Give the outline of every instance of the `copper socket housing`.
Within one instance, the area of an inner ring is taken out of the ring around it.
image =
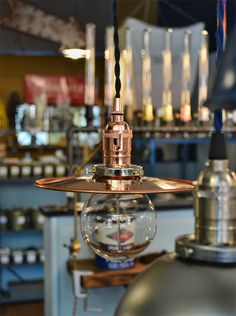
[[[131,164],[131,146],[132,132],[129,127],[129,126],[123,119],[123,109],[121,101],[118,97],[117,99],[116,97],[111,114],[111,120],[103,131],[103,162],[106,167],[129,167]]]

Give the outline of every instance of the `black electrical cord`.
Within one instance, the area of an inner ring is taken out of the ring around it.
[[[115,64],[114,70],[115,74],[115,96],[116,98],[120,98],[121,83],[120,78],[120,54],[119,43],[118,24],[118,17],[117,4],[117,0],[113,0],[113,20],[114,34],[113,39],[114,37],[114,46]]]

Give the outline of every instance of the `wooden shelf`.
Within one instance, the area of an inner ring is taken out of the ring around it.
[[[68,265],[69,271],[75,270],[84,271],[90,271],[93,273],[90,275],[85,275],[81,277],[82,285],[85,289],[97,288],[107,286],[125,286],[131,283],[134,278],[141,272],[148,267],[149,263],[150,263],[163,254],[155,253],[156,254],[151,254],[137,258],[135,266],[131,268],[122,270],[107,270],[99,268],[96,264],[95,259],[73,260],[69,260]]]

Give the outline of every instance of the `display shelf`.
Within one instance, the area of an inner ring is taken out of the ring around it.
[[[35,182],[36,178],[16,178],[12,179],[10,178],[6,178],[4,179],[0,179],[0,185],[18,184],[33,184]]]
[[[37,296],[32,298],[24,297],[19,299],[13,298],[8,297],[10,298],[0,298],[0,304],[4,304],[21,303],[26,302],[28,303],[33,302],[37,302],[44,301],[44,299],[43,294],[41,297],[37,297]]]
[[[210,140],[210,137],[191,137],[187,138],[177,137],[167,137],[165,138],[144,138],[146,139],[138,138],[134,138],[135,142],[134,145],[139,144],[145,145],[152,144],[158,145],[163,144],[178,144],[176,145],[182,144],[186,145],[193,144],[209,144]],[[232,143],[236,142],[236,138],[234,137],[226,137],[226,141],[228,142],[232,142]]]
[[[25,228],[27,229],[18,230],[8,229],[4,230],[0,230],[0,234],[18,234],[33,233],[38,233],[42,234],[43,233],[43,229],[29,228],[30,229]]]
[[[45,264],[42,262],[36,262],[34,263],[14,263],[4,264],[0,265],[0,267],[1,269],[11,267],[28,267],[41,266]]]
[[[41,301],[44,299],[43,294],[43,279],[36,279],[38,280],[32,279],[33,280],[27,279],[29,280],[19,281],[9,282],[9,290],[4,291],[4,296],[0,298],[0,304],[17,303],[22,302],[26,302]]]
[[[50,145],[26,145],[12,146],[7,148],[9,152],[29,151],[40,151],[47,152],[56,150],[60,149],[65,150],[66,148],[66,144],[64,145],[52,145],[48,144]]]
[[[27,185],[25,184],[31,184],[33,185],[36,180],[41,178],[45,178],[49,176],[46,176],[42,175],[35,178],[10,178],[0,179],[0,185],[5,185],[14,184],[18,185],[19,183],[19,185],[23,184]]]
[[[35,180],[34,178],[15,178],[13,179],[0,179],[0,192],[1,208],[4,210],[17,209],[15,208],[24,209],[36,209],[44,203],[55,204],[66,204],[66,194],[55,194],[55,192],[48,192],[35,188],[33,184]],[[17,249],[38,248],[43,249],[43,230],[27,226],[28,227],[21,230],[7,229],[6,230],[0,229],[0,248],[12,248]],[[21,264],[14,264],[10,261],[9,266],[5,265],[0,270],[0,288],[9,292],[9,282],[15,281],[16,277],[7,268],[11,268],[17,271],[24,280],[30,280],[38,278],[43,280],[44,276],[44,263],[38,262],[28,264],[24,262]],[[4,303],[40,300],[43,299],[43,292],[40,296],[32,294],[31,290],[24,293],[23,287],[20,291],[22,293],[22,297],[18,298],[11,293],[11,298],[4,298]],[[0,303],[2,301],[0,297]]]

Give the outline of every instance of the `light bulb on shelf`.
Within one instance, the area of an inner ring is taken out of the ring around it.
[[[110,260],[126,260],[134,257],[145,249],[150,244],[154,237],[156,232],[156,212],[152,203],[147,195],[141,194],[104,194],[94,194],[89,197],[82,210],[81,215],[81,229],[82,235],[87,245],[91,248],[100,256]]]
[[[205,29],[201,33],[201,41],[199,55],[199,69],[198,73],[199,79],[198,77],[199,82],[198,101],[198,119],[199,123],[203,125],[209,123],[210,116],[210,112],[209,110],[204,104],[207,98],[208,91],[209,69],[209,64],[208,37],[208,33]]]
[[[191,117],[191,32],[185,30],[184,35],[184,48],[182,56],[182,84],[180,114],[180,119],[183,124],[186,124],[190,122],[192,118]]]
[[[123,83],[124,81],[123,89],[124,111],[126,116],[129,123],[133,123],[134,107],[134,82],[133,61],[132,39],[132,31],[130,27],[126,27],[125,32],[125,48],[122,53],[121,58],[122,56],[121,60],[123,60]]]
[[[105,59],[105,63],[104,84],[104,94],[105,118],[105,122],[109,121],[112,106],[114,99],[114,81],[115,83],[114,68],[115,61],[114,54],[114,44],[113,42],[114,30],[112,26],[108,26],[106,29],[105,39],[106,45],[105,53],[104,55]]]
[[[91,23],[87,23],[86,26],[86,42],[85,63],[85,92],[84,101],[86,105],[94,105],[95,103],[95,36],[96,28],[95,24]]]
[[[142,91],[143,113],[143,120],[146,122],[152,122],[154,118],[153,110],[152,97],[152,74],[151,69],[152,65],[151,64],[150,43],[150,39],[152,30],[149,28],[143,31],[143,48],[141,54],[142,52]]]
[[[163,83],[162,104],[162,121],[164,125],[167,124],[172,124],[173,120],[172,94],[172,53],[171,49],[173,30],[169,28],[165,31],[163,40],[164,44],[164,48],[162,52],[162,60],[163,66],[162,64]]]

